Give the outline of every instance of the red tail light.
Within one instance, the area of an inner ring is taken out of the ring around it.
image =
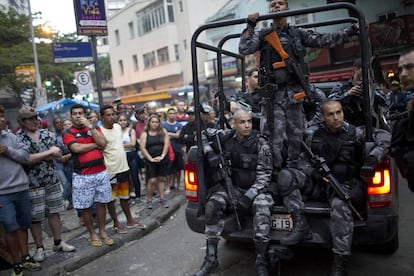
[[[388,159],[378,165],[376,169],[375,174],[372,178],[368,180],[368,200],[370,208],[378,208],[385,207],[390,205],[392,199],[391,188],[391,182],[390,163]]]
[[[195,202],[198,202],[198,189],[197,180],[196,167],[196,163],[192,162],[187,162],[185,165],[184,171],[184,175],[185,193],[187,200]]]

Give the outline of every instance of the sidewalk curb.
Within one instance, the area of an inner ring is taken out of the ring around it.
[[[64,275],[68,272],[72,272],[102,256],[121,247],[126,243],[140,239],[162,225],[162,223],[169,219],[180,207],[186,203],[186,199],[184,195],[176,195],[168,201],[170,206],[169,208],[158,208],[153,211],[151,215],[140,221],[147,225],[146,229],[129,229],[128,233],[122,235],[118,238],[114,237],[114,245],[98,247],[87,246],[74,252],[74,256],[57,264],[48,267],[39,271],[43,275],[53,276]],[[81,236],[86,233],[86,231],[82,231],[81,235],[76,237],[71,242],[76,240],[86,242],[84,237]]]

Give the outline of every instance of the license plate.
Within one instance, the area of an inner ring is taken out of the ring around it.
[[[271,227],[273,230],[290,231],[293,227],[293,222],[290,214],[276,214],[276,215],[272,215],[271,222]]]

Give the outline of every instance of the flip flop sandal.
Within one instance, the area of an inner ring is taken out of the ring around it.
[[[102,236],[101,240],[103,243],[109,246],[113,245],[114,243],[114,241],[110,238],[109,237],[103,238]]]
[[[116,233],[121,234],[126,234],[128,231],[124,228],[118,227],[114,227],[113,229]]]
[[[96,240],[88,239],[89,246],[90,245],[94,247],[99,247],[103,246],[103,244],[101,240]]]
[[[142,223],[138,222],[133,225],[127,225],[125,226],[129,229],[134,228],[145,229],[146,227],[146,225]]]

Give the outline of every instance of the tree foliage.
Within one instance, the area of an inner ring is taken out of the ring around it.
[[[29,20],[28,16],[24,15],[20,15],[13,11],[10,11],[6,13],[0,11],[0,39],[2,48],[6,48],[14,46],[16,44],[24,43],[27,39],[27,34],[29,34],[30,30]]]
[[[0,87],[7,87],[13,90],[19,96],[21,91],[28,87],[35,87],[35,78],[30,79],[19,77],[16,73],[16,67],[22,65],[34,64],[33,46],[31,42],[30,25],[28,16],[16,14],[15,12],[0,13]],[[74,72],[83,70],[85,64],[77,63],[54,63],[53,60],[52,46],[50,42],[60,42],[79,41],[79,38],[74,34],[60,35],[56,33],[52,33],[49,40],[41,42],[36,43],[39,68],[42,81],[51,80],[56,89],[51,90],[49,95],[49,101],[62,97],[55,93],[61,91],[60,78],[63,82],[66,96],[70,98],[77,92],[77,88],[73,84]],[[34,26],[36,35],[40,36],[40,26]]]

